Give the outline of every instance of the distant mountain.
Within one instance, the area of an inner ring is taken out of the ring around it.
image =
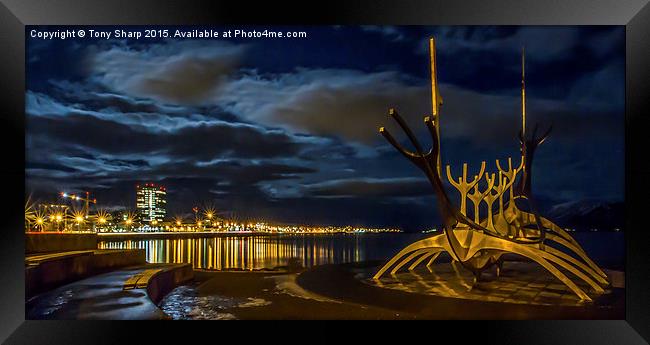
[[[617,229],[624,230],[625,211],[624,202],[607,203],[589,200],[584,200],[580,201],[570,202],[555,205],[542,215],[564,228],[570,228],[579,231],[589,231],[593,229],[600,231],[613,231]]]

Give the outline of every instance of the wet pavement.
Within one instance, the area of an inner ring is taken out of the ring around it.
[[[218,295],[213,295],[201,296],[197,290],[197,283],[189,285],[177,287],[161,300],[159,308],[174,320],[230,320],[238,318],[230,311],[235,308],[245,308],[266,306],[272,303],[262,298],[249,297],[247,298],[237,298]]]
[[[43,319],[102,319],[116,320],[139,319],[162,319],[169,318],[150,300],[145,288],[123,290],[124,283],[132,276],[159,265],[144,265],[136,267],[114,271],[84,279],[65,285],[48,292],[32,297],[26,304],[26,319],[30,320]]]
[[[391,310],[401,314],[407,313],[419,319],[625,319],[625,288],[610,287],[606,293],[598,296],[593,296],[594,302],[580,302],[561,283],[546,272],[538,271],[534,264],[505,262],[501,277],[493,280],[486,276],[484,281],[474,284],[471,274],[458,267],[458,273],[450,263],[436,264],[433,273],[427,270],[421,271],[399,273],[391,278],[389,274],[378,283],[371,280],[372,275],[380,268],[381,262],[367,262],[353,264],[320,266],[299,275],[297,281],[300,286],[308,291],[347,303],[352,303]]]
[[[322,296],[306,290],[299,286],[296,281],[299,272],[277,272],[195,271],[195,283],[178,287],[169,293],[159,304],[160,308],[173,319],[189,320],[198,320],[263,319],[267,320],[288,319],[413,319],[417,316],[397,313],[390,310],[370,307],[353,303],[345,303]]]

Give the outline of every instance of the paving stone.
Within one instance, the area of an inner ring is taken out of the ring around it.
[[[539,292],[535,291],[531,291],[519,290],[512,296],[527,298],[532,299],[536,296],[537,296]]]
[[[542,288],[546,286],[548,284],[542,283],[531,283],[527,284],[528,287],[535,288]]]
[[[563,294],[553,292],[545,291],[541,291],[539,294],[540,297],[557,298],[561,297],[562,295]]]

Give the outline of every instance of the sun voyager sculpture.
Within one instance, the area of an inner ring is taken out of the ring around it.
[[[413,146],[414,152],[405,148],[382,126],[379,131],[391,145],[425,174],[434,190],[443,228],[442,233],[413,243],[404,248],[390,260],[374,275],[373,279],[378,280],[389,271],[392,275],[406,265],[411,271],[428,259],[426,266],[430,267],[442,252],[447,252],[451,258],[473,273],[476,281],[480,280],[482,272],[495,266],[496,276],[500,276],[505,254],[515,254],[527,258],[540,265],[562,282],[583,301],[591,301],[591,297],[570,278],[582,280],[597,294],[604,293],[604,287],[609,285],[608,277],[588,256],[580,245],[564,230],[538,213],[531,189],[533,155],[537,147],[545,141],[552,129],[537,137],[537,125],[529,137],[526,128],[525,55],[522,50],[522,76],[521,97],[522,126],[519,134],[521,158],[519,165],[513,168],[512,159],[508,158],[507,167],[496,160],[496,172],[486,172],[486,162],[482,161],[478,174],[468,181],[468,165],[463,163],[462,176],[454,179],[450,166],[446,165],[446,175],[449,182],[458,192],[460,197],[460,207],[453,206],[443,184],[442,169],[440,153],[440,108],[442,102],[437,83],[435,39],[431,38],[429,42],[431,74],[432,115],[424,118],[424,122],[432,139],[432,148],[425,152],[415,135],[395,109],[390,109],[389,114],[401,128]],[[467,214],[467,198],[473,203],[473,220]]]

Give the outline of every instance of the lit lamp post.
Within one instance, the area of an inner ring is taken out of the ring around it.
[[[206,214],[206,218],[207,218],[206,222],[211,228],[211,221],[213,216],[212,212],[207,212]]]
[[[122,214],[122,224],[125,226],[124,230],[128,231],[132,231],[132,226],[137,224],[136,223],[137,216],[134,212],[127,211]]]
[[[107,219],[105,217],[101,216],[98,219],[98,223],[100,226],[100,228],[103,228],[105,225],[107,221]],[[99,229],[97,229],[96,232],[99,232]]]
[[[60,231],[60,224],[63,219],[62,215],[58,213],[54,215],[54,220],[56,224],[56,227],[57,231]]]
[[[205,210],[204,214],[206,219],[205,218],[206,227],[210,227],[213,231],[214,227],[214,225],[212,221],[215,213],[213,209],[211,208],[209,208]]]
[[[44,220],[41,216],[37,217],[35,221],[36,223],[37,228],[38,228],[42,231],[44,223]]]
[[[81,222],[82,224],[84,221],[84,217],[80,215],[76,215],[78,216],[75,216],[75,222],[77,223],[78,231],[80,231]]]

